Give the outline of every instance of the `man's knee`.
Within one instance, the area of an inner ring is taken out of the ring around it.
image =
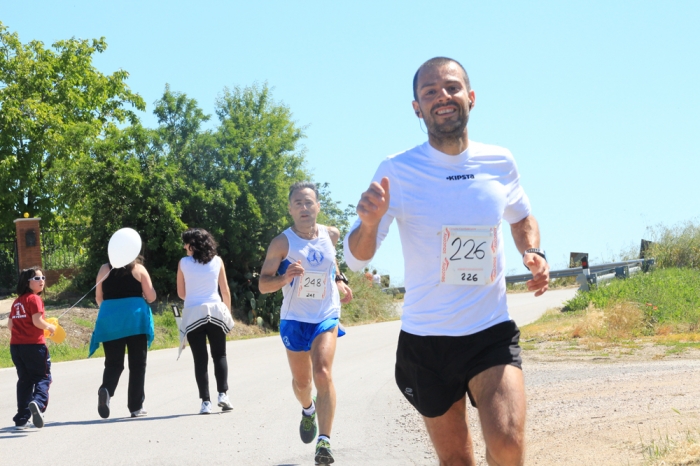
[[[295,388],[302,391],[310,388],[312,383],[312,379],[309,377],[294,377],[293,375],[293,379],[292,382]]]
[[[491,458],[490,464],[495,464],[501,466],[519,466],[524,464],[524,452],[525,446],[524,437],[524,433],[517,430],[506,432],[502,432],[490,439],[486,446],[487,456]]]
[[[472,461],[472,457],[469,453],[459,450],[461,451],[442,452],[442,454],[438,454],[439,460],[439,464],[442,466],[470,466],[474,464]]]
[[[486,454],[488,464],[492,466],[522,466],[524,463],[524,452],[521,450],[517,451],[505,450],[491,450],[487,449]]]
[[[313,377],[317,390],[322,390],[328,387],[332,384],[332,377],[330,369],[324,366],[319,367],[314,367],[313,373]]]

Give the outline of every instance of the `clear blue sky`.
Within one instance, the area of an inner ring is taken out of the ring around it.
[[[511,1],[438,3],[409,1],[298,2],[282,1],[122,1],[118,2],[1,0],[0,19],[25,42],[36,38],[49,44],[58,39],[106,37],[109,47],[95,64],[105,74],[120,68],[130,72],[129,85],[150,104],[142,121],[153,127],[152,104],[162,93],[166,83],[196,99],[207,113],[213,114],[214,101],[223,88],[266,81],[275,88],[274,97],[290,107],[298,124],[307,126],[307,161],[317,181],[329,181],[334,199],[355,204],[382,158],[421,143],[426,139],[411,108],[411,79],[417,67],[427,59],[441,54],[461,61],[468,71],[478,99],[468,125],[472,140],[505,146],[513,152],[542,231],[542,244],[555,268],[565,266],[570,251],[588,251],[594,264],[647,237],[646,228],[660,223],[669,226],[700,216],[700,149],[695,141],[700,121],[700,1],[569,1],[527,2]],[[403,279],[403,264],[396,226],[372,263],[399,284]],[[507,238],[508,271],[524,273],[511,239]]]

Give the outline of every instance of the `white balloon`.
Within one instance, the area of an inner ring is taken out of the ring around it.
[[[142,244],[141,238],[137,232],[130,228],[122,228],[114,233],[110,239],[108,246],[108,254],[111,265],[115,268],[124,267],[136,259],[140,253]]]

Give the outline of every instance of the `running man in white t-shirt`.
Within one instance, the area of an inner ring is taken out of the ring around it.
[[[528,198],[520,185],[515,160],[507,149],[468,140],[467,123],[476,98],[464,68],[455,60],[439,57],[425,62],[415,74],[413,108],[417,117],[424,120],[429,137],[426,143],[385,159],[380,165],[368,190],[363,193],[357,208],[359,218],[344,241],[345,260],[352,270],[359,270],[367,265],[385,237],[393,220],[397,220],[405,262],[405,297],[395,371],[397,385],[406,398],[422,415],[441,464],[472,466],[475,462],[466,409],[466,397],[478,408],[489,465],[523,465],[526,404],[519,344],[519,330],[509,316],[506,299],[503,221],[507,222],[525,265],[534,275],[526,286],[538,296],[548,290],[549,267],[541,250],[538,224],[532,215]]]
[[[337,267],[335,246],[340,235],[337,228],[315,223],[320,210],[316,184],[308,182],[300,182],[290,186],[289,211],[295,224],[272,240],[260,274],[259,288],[262,293],[270,293],[282,289],[284,298],[280,313],[280,335],[285,346],[292,375],[293,390],[303,409],[299,435],[304,443],[311,443],[319,432],[314,459],[318,465],[334,463],[330,445],[330,438],[336,403],[336,396],[332,378],[332,368],[337,338],[345,333],[339,325],[340,304],[350,302],[353,293],[347,284],[347,280]],[[317,391],[317,397],[312,397],[312,378]],[[339,290],[345,297],[340,301]],[[318,412],[318,429],[315,423]]]

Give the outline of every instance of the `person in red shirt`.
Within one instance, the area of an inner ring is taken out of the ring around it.
[[[18,374],[17,391],[17,413],[13,418],[17,429],[28,429],[30,416],[35,427],[40,428],[44,425],[43,414],[47,407],[49,398],[48,391],[52,380],[50,369],[50,355],[45,343],[44,330],[48,330],[52,336],[56,328],[45,320],[44,304],[39,294],[44,290],[45,278],[38,266],[23,270],[20,274],[17,288],[18,298],[13,302],[7,326],[11,332],[10,353]]]

